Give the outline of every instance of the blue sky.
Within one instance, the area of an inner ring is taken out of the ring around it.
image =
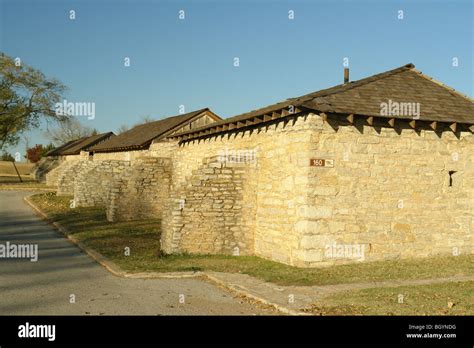
[[[104,131],[115,131],[122,124],[132,125],[146,115],[157,119],[177,114],[181,104],[189,111],[207,106],[222,117],[228,117],[288,98],[340,84],[343,77],[343,57],[349,57],[351,80],[355,80],[409,63],[414,63],[417,69],[470,96],[474,97],[474,5],[472,0],[430,1],[425,0],[391,1],[341,1],[337,0],[291,1],[239,1],[77,0],[0,0],[0,50],[62,81],[69,89],[64,97],[70,102],[95,102],[97,115],[94,120],[81,119],[83,124]],[[30,145],[47,142],[39,129],[28,133]],[[9,151],[24,153],[24,142]],[[76,20],[69,20],[69,10],[76,11]],[[130,57],[131,67],[124,67],[124,57]],[[453,56],[459,59],[459,67],[452,67]],[[185,20],[178,19],[179,10],[185,10]],[[234,56],[240,59],[240,67],[234,67]],[[288,10],[294,10],[294,20],[288,18]],[[404,19],[398,19],[398,10],[403,10]]]

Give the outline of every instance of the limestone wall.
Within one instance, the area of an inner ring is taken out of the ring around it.
[[[112,152],[98,153],[94,153],[94,161],[105,161],[109,160],[126,161],[133,161],[139,157],[148,156],[148,150],[138,150],[136,151],[128,151]]]
[[[57,184],[57,196],[63,196],[74,195],[75,185],[78,178],[82,172],[87,170],[91,166],[92,162],[87,160],[79,160],[75,161],[65,161],[63,170],[61,172],[58,177]]]
[[[79,162],[82,163],[71,170],[75,170],[72,192],[74,195],[74,202],[77,207],[100,206],[105,206],[109,200],[110,190],[115,179],[121,177],[121,174],[130,166],[130,162],[126,161],[117,161],[113,160],[105,161],[86,161],[88,160]],[[64,186],[59,185],[61,189],[64,190]],[[59,195],[60,190],[58,190]]]
[[[169,158],[144,157],[136,160],[122,172],[114,178],[111,184],[106,209],[108,221],[120,221],[135,220],[151,218],[161,218],[163,207],[169,196],[169,190],[171,178],[171,162]]]
[[[439,136],[432,131],[378,127],[339,125],[335,130],[317,115],[310,114],[285,127],[283,123],[263,129],[186,143],[171,150],[173,163],[170,207],[166,209],[162,224],[162,245],[165,252],[216,253],[229,253],[232,245],[244,242],[243,252],[296,266],[315,267],[344,263],[474,252],[473,216],[474,196],[474,142],[472,133],[463,132],[456,137],[449,129]],[[256,149],[257,163],[251,174],[247,169],[237,175],[232,171],[226,172],[228,183],[215,180],[227,167],[214,167],[211,159],[226,150]],[[245,214],[219,206],[222,192],[229,192],[235,205],[248,208]],[[332,166],[320,167],[310,165],[310,159],[333,160]],[[237,226],[230,235],[225,228],[226,214],[230,212],[229,219]],[[155,144],[154,152],[159,152],[159,144]],[[184,201],[184,208],[177,208]]]
[[[64,160],[58,160],[58,165],[45,174],[45,179],[47,186],[57,187],[59,178],[64,170],[65,170],[73,163],[62,161]]]
[[[36,181],[41,182],[46,182],[46,175],[54,169],[58,167],[62,162],[56,157],[44,157],[37,163],[36,163],[34,168],[32,172],[32,176],[34,177]]]
[[[166,253],[187,252],[193,252],[215,254],[253,255],[254,251],[254,225],[255,205],[248,206],[243,188],[244,182],[249,182],[253,171],[250,166],[244,163],[232,163],[224,162],[217,156],[204,159],[202,165],[194,171],[185,184],[173,191],[163,216],[163,225],[171,229],[173,233],[166,233],[162,239],[162,248]]]
[[[314,117],[308,117],[286,124],[270,125],[266,128],[232,135],[191,142],[176,148],[172,153],[173,172],[171,194],[174,206],[169,213],[179,217],[176,207],[179,199],[186,199],[181,213],[184,226],[179,226],[175,219],[164,216],[162,226],[162,245],[165,252],[180,252],[201,253],[205,250],[211,252],[212,248],[209,244],[214,240],[217,245],[216,249],[228,254],[230,247],[222,248],[222,237],[217,238],[216,234],[227,232],[217,230],[216,226],[222,226],[222,218],[225,218],[226,208],[218,208],[223,192],[229,192],[234,204],[227,210],[235,215],[232,217],[235,227],[231,236],[227,238],[229,247],[234,244],[232,235],[240,238],[242,245],[242,253],[253,254],[285,263],[294,264],[300,238],[297,224],[300,219],[300,207],[307,205],[307,189],[309,168],[300,164],[308,159]],[[249,151],[255,151],[256,160],[246,162],[244,172],[237,173],[234,168],[224,174],[219,171],[231,169],[226,165],[208,172],[210,162],[206,159],[218,157],[225,163],[235,155],[249,154]],[[223,175],[229,175],[230,183],[221,182],[212,176]],[[209,201],[197,209],[198,197],[209,197]],[[198,241],[205,239],[206,249],[201,248]],[[199,178],[209,176],[204,181]],[[225,185],[234,185],[233,189]],[[194,181],[198,186],[192,187]]]
[[[334,160],[334,168],[311,167],[309,174],[308,205],[303,208],[303,237],[300,243],[300,258],[308,266],[328,265],[338,263],[432,256],[439,254],[474,253],[473,213],[474,201],[474,136],[470,133],[461,133],[458,138],[449,130],[443,132],[441,138],[431,130],[415,131],[411,129],[403,129],[400,134],[392,128],[375,128],[362,125],[340,127],[337,132],[320,120],[318,130],[313,133],[311,140],[311,153],[314,158]],[[354,247],[363,249],[364,256],[350,255]],[[449,181],[449,171],[456,171],[452,176],[452,187]],[[347,252],[334,253],[342,247],[347,247]]]

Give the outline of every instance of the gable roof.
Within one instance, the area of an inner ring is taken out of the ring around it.
[[[413,64],[408,64],[401,67],[356,81],[351,82],[290,99],[220,121],[214,124],[179,133],[172,137],[183,136],[187,139],[198,137],[204,134],[215,133],[232,129],[242,128],[252,124],[269,121],[278,117],[283,117],[289,115],[288,108],[293,107],[296,114],[305,109],[318,112],[362,115],[367,116],[394,118],[413,120],[412,116],[381,116],[381,103],[395,102],[402,103],[420,103],[420,115],[419,120],[424,121],[455,122],[469,124],[474,124],[474,100],[440,83],[416,70]],[[258,119],[254,119],[260,116],[267,116]],[[280,113],[275,117],[274,112]]]
[[[81,139],[72,140],[65,143],[60,146],[49,151],[44,155],[49,156],[58,156],[62,150],[64,150],[72,146],[73,144],[79,142],[77,141],[85,138],[79,138]]]
[[[188,123],[199,117],[205,113],[216,120],[221,120],[221,118],[215,114],[208,108],[204,108],[187,113],[170,117],[160,120],[139,125],[112,138],[102,143],[92,147],[90,150],[96,152],[101,152],[120,151],[146,149],[148,148],[153,140],[159,140]]]
[[[83,137],[66,143],[50,151],[45,155],[49,156],[72,155],[80,154],[79,153],[84,150],[87,150],[91,147],[111,137],[115,136],[113,132],[108,132],[86,137]]]

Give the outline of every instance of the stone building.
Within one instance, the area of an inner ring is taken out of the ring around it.
[[[146,150],[132,148],[140,153],[126,155],[132,165],[114,178],[105,197],[105,207],[110,220],[155,217],[162,218],[161,246],[164,253],[213,253],[257,256],[300,267],[317,267],[343,263],[470,253],[474,252],[473,214],[474,198],[474,100],[417,71],[411,63],[396,69],[355,81],[287,100],[250,112],[197,127],[171,131],[150,141]],[[95,161],[101,155],[104,159],[119,158],[123,154],[99,152],[116,137],[93,148]],[[133,158],[139,165],[133,168]]]
[[[156,158],[150,150],[150,146],[153,141],[160,141],[168,136],[179,132],[188,130],[221,120],[221,118],[208,109],[204,108],[184,114],[170,117],[136,126],[131,129],[87,149],[87,154],[65,171],[58,187],[58,194],[67,194],[74,195],[74,206],[105,206],[109,221],[136,219],[161,216],[162,206],[161,202],[167,197],[170,178],[170,164],[169,159]]]
[[[65,171],[73,168],[81,158],[86,158],[92,154],[87,150],[91,147],[115,136],[114,132],[108,132],[80,138],[79,139],[70,141],[48,152],[43,160],[37,164],[34,174],[37,181],[46,181],[47,185],[52,186],[59,186],[58,180],[63,177],[69,182],[70,175],[64,176]]]

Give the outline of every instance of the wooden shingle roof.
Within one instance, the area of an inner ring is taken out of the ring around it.
[[[351,82],[290,99],[220,121],[210,125],[172,135],[181,139],[190,139],[209,134],[220,133],[269,121],[292,114],[298,114],[305,110],[326,113],[348,114],[375,117],[382,117],[414,120],[410,115],[384,116],[381,112],[381,104],[390,101],[400,103],[420,103],[420,114],[418,120],[436,122],[474,124],[474,100],[440,83],[416,70],[413,64],[408,64],[401,67],[356,81]]]
[[[220,120],[222,119],[207,108],[201,109],[184,114],[170,117],[160,120],[139,125],[89,149],[95,152],[108,152],[134,150],[147,149],[153,140],[158,140],[178,129],[182,127],[189,122],[197,118],[202,114],[205,113],[216,120]]]
[[[46,154],[47,156],[74,155],[78,154],[82,151],[86,151],[91,147],[107,139],[115,136],[113,132],[108,132],[104,133],[81,138],[76,140],[70,141],[50,151]]]

